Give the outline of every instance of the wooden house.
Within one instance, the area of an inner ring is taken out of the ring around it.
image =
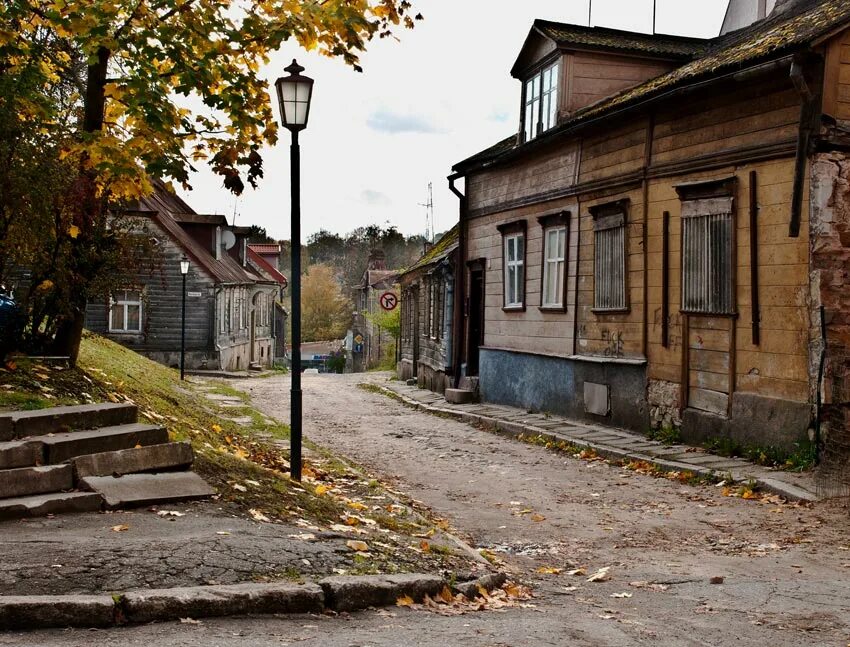
[[[384,250],[376,249],[371,251],[360,285],[355,291],[354,298],[357,310],[354,315],[353,330],[356,336],[362,337],[363,341],[356,344],[360,351],[354,351],[353,371],[358,372],[379,366],[389,354],[395,353],[395,340],[390,333],[375,322],[375,317],[385,311],[381,304],[381,297],[387,293],[395,295],[397,304],[398,291],[396,285],[398,270],[387,270]]]
[[[452,374],[454,307],[454,277],[456,272],[459,225],[448,232],[412,266],[399,274],[401,297],[401,331],[398,373],[400,380],[416,379],[419,386],[440,393],[452,387],[451,378]]]
[[[247,255],[247,229],[229,227],[224,216],[197,214],[180,198],[158,185],[156,191],[122,216],[133,221],[135,233],[148,238],[156,250],[150,266],[129,273],[123,287],[107,299],[89,302],[86,314],[86,327],[166,365],[179,366],[181,348],[182,277],[179,262],[185,255],[191,265],[186,280],[186,368],[215,370],[247,370],[251,365],[268,366],[272,363],[275,333],[273,312],[282,288],[279,277],[249,262]]]
[[[522,110],[518,133],[455,165],[449,182],[460,198],[459,253],[463,277],[456,289],[455,377],[478,376],[481,399],[646,431],[650,427],[676,427],[692,443],[716,438],[789,449],[808,437],[823,441],[824,454],[850,455],[850,301],[847,284],[850,266],[850,4],[844,0],[780,0],[748,22],[737,9],[725,35],[700,40],[535,21],[513,68]]]

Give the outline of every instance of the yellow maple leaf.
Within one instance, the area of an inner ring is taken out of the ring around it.
[[[80,228],[75,225],[71,225],[68,229],[67,232],[69,236],[73,239],[75,239],[79,236],[81,232]]]
[[[400,607],[410,607],[414,605],[414,600],[409,596],[405,595],[398,598],[395,604]]]

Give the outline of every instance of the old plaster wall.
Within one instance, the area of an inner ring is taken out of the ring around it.
[[[850,489],[850,291],[847,286],[850,282],[850,155],[834,152],[819,154],[814,158],[811,170],[811,206],[810,233],[811,261],[811,333],[810,371],[815,377],[813,384],[816,389],[823,354],[820,406],[820,433],[822,444],[819,478],[821,487],[832,493],[847,493]],[[825,348],[822,337],[821,323],[826,331]]]

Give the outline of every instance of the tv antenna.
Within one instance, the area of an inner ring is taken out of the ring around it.
[[[429,181],[428,188],[428,199],[426,203],[417,203],[426,208],[425,231],[425,239],[429,242],[433,242],[436,231],[436,224],[434,215],[433,192],[433,183]]]

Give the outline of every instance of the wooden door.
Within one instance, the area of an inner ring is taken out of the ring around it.
[[[471,376],[479,376],[479,361],[480,355],[479,350],[484,338],[484,308],[485,304],[484,279],[484,271],[476,269],[470,272],[470,287],[467,356],[467,364],[466,375]]]
[[[730,317],[702,316],[691,315],[687,317],[687,342],[688,364],[687,382],[688,388],[687,398],[689,407],[724,416],[728,416],[730,399],[734,386],[732,382],[734,354],[734,320]]]

